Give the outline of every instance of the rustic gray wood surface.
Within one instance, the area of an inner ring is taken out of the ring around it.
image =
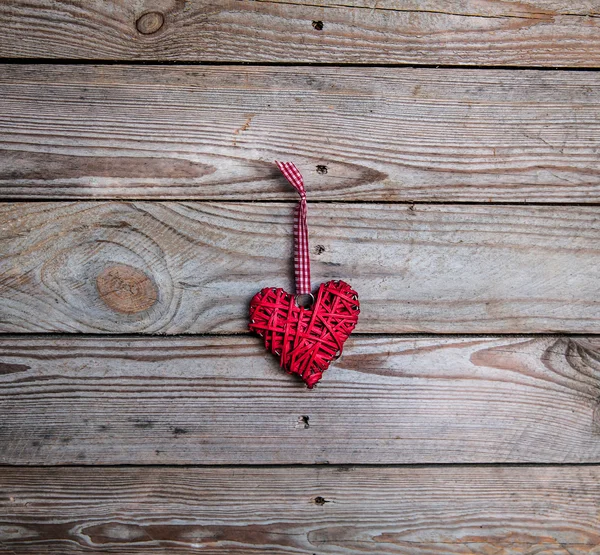
[[[0,0],[0,200],[24,201],[0,204],[0,555],[264,555],[600,555],[600,125],[600,4],[590,0],[370,0],[291,2],[287,0]],[[257,337],[246,335],[248,300],[262,286],[292,287],[292,224],[297,197],[272,163],[277,159],[297,162],[307,181],[313,282],[344,278],[359,291],[362,311],[356,334],[313,392],[282,371]]]
[[[342,357],[329,369],[315,391],[308,391],[296,377],[285,374],[257,338],[21,338],[0,339],[0,464],[44,465],[65,464],[184,464],[409,463],[600,462],[599,410],[600,342],[597,338],[531,337],[358,337],[351,337]]]
[[[600,493],[600,473],[597,467],[451,467],[447,468],[326,467],[222,468],[95,468],[5,469],[0,476],[1,554],[61,555],[66,554],[229,554],[254,555],[264,553],[312,555],[316,554],[361,555],[366,553],[413,555],[472,555],[503,554],[594,555],[600,542],[598,500]]]
[[[528,1],[472,0],[457,2],[449,0],[353,0],[341,3],[330,0],[297,1],[179,0],[137,0],[133,1],[73,0],[68,1],[30,0],[26,2],[13,0],[0,3],[0,57],[101,59],[112,60],[157,60],[281,62],[372,63],[401,63],[418,64],[597,67],[600,63],[599,6],[590,0],[532,0]]]
[[[5,254],[0,262],[0,330],[7,332],[178,333],[247,332],[247,312],[251,296],[264,287],[282,287],[293,292],[292,233],[295,203],[127,202],[38,202],[0,204],[0,250]],[[600,332],[600,207],[474,206],[323,203],[309,206],[313,284],[333,279],[345,279],[359,291],[362,308],[357,333],[394,333],[417,332],[456,333]]]
[[[179,67],[7,65],[0,74],[0,197],[29,199],[103,198],[283,200],[295,195],[273,164],[274,159],[294,160],[304,172],[310,200],[424,201],[600,203],[598,151],[600,147],[600,75],[592,72],[572,72],[386,68],[262,67]]]

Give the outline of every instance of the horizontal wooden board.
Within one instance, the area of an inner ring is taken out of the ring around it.
[[[527,1],[473,0],[458,2],[450,0],[353,0],[342,3],[326,0],[291,2],[287,0],[250,1],[228,0],[158,0],[107,2],[100,0],[71,0],[65,3],[46,0],[15,0],[0,3],[0,57],[100,59],[113,60],[151,60],[356,63],[363,64],[419,64],[599,67],[600,63],[600,37],[598,31],[598,4],[589,0],[531,0]]]
[[[9,332],[157,333],[161,334],[246,332],[250,298],[263,287],[280,287],[293,291],[292,230],[296,203],[102,202],[35,203],[0,204],[0,331]],[[361,310],[357,333],[479,333],[600,332],[600,207],[556,207],[333,204],[310,205],[309,214],[313,284],[337,278],[350,282],[360,294]]]
[[[536,337],[360,337],[350,338],[343,355],[327,372],[315,391],[307,390],[297,378],[286,374],[263,348],[259,339],[242,337],[146,339],[138,338],[0,338],[0,463],[30,465],[81,464],[198,464],[403,463],[600,462],[600,341],[596,338]]]
[[[524,467],[376,468],[347,466],[302,468],[105,468],[3,469],[0,480],[0,553],[7,554],[159,554],[255,555],[262,553],[313,555],[317,554],[360,555],[367,553],[413,555],[524,555],[529,554],[596,555],[600,543],[598,501],[600,494],[600,471],[598,467]]]
[[[0,74],[0,198],[103,198],[284,200],[295,196],[274,166],[274,159],[294,160],[304,172],[311,200],[525,202],[600,203],[600,75],[596,73],[533,71],[297,67],[291,68],[229,66],[225,67],[37,66],[6,65]]]

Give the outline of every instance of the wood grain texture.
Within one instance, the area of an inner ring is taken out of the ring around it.
[[[272,203],[72,202],[64,203],[6,203],[0,207],[0,328],[1,332],[182,333],[238,333],[247,331],[248,306],[252,295],[264,287],[279,287],[293,292],[292,232],[295,204]],[[360,294],[361,314],[356,331],[360,333],[519,333],[556,331],[594,333],[600,331],[599,293],[600,287],[600,207],[530,207],[351,205],[323,204],[309,207],[313,285],[332,279],[347,279]],[[129,281],[137,275],[138,285]],[[111,281],[101,282],[109,274]]]
[[[9,332],[158,333],[162,334],[246,332],[250,298],[263,287],[279,287],[293,292],[292,230],[296,203],[42,202],[0,204],[0,331]],[[600,207],[556,207],[333,204],[309,205],[309,219],[313,285],[332,279],[345,279],[360,293],[361,313],[356,331],[360,333],[481,333],[600,332]]]
[[[310,200],[525,202],[600,203],[600,125],[600,74],[582,72],[416,69],[409,68],[233,67],[30,66],[6,65],[0,74],[0,197],[16,199],[107,198],[281,200],[295,197],[273,164],[274,159],[294,160],[305,174]]]
[[[530,555],[597,555],[600,542],[598,505],[600,474],[598,467],[384,468],[347,467],[303,468],[107,468],[3,469],[0,479],[0,554],[62,555],[66,553],[107,554],[162,554],[255,555],[259,553],[360,555],[367,553],[407,555]]]
[[[332,0],[290,1],[129,0],[106,2],[99,0],[10,0],[0,3],[0,57],[105,59],[114,60],[157,60],[277,62],[315,62],[377,64],[383,63],[468,65],[557,66],[596,67],[600,66],[600,40],[598,30],[598,4],[589,0],[532,0],[528,1],[468,0],[463,2],[425,0],[352,0],[343,4]]]
[[[521,462],[600,462],[600,340],[592,338],[534,337],[358,337],[351,337],[342,357],[330,368],[316,390],[308,391],[296,377],[285,374],[256,338],[233,337],[149,339],[133,338],[0,338],[0,463],[13,465],[100,464],[488,463]]]
[[[293,292],[292,230],[296,203],[69,202],[65,203],[7,203],[0,206],[0,331],[9,332],[167,333],[246,333],[250,298],[263,287],[281,287]],[[555,331],[593,333],[600,332],[600,207],[440,206],[353,205],[320,204],[309,206],[309,219],[313,285],[332,279],[345,279],[360,293],[361,313],[356,331],[360,333],[535,333]]]

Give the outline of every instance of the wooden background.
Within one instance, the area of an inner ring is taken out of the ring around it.
[[[3,0],[0,7],[0,555],[203,554],[599,555],[600,551],[600,77],[600,4],[590,0],[422,0],[371,0],[291,2],[276,0]],[[275,159],[295,161],[303,172],[308,190],[313,282],[344,278],[360,292],[362,317],[343,354],[312,392],[281,371],[256,338],[246,333],[248,302],[257,289],[271,284],[293,289],[291,233],[296,196],[272,163]]]

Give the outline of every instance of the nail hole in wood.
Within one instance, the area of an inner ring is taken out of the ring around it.
[[[310,427],[309,420],[309,416],[307,415],[303,415],[298,417],[298,422],[297,427],[300,428],[308,429]]]

